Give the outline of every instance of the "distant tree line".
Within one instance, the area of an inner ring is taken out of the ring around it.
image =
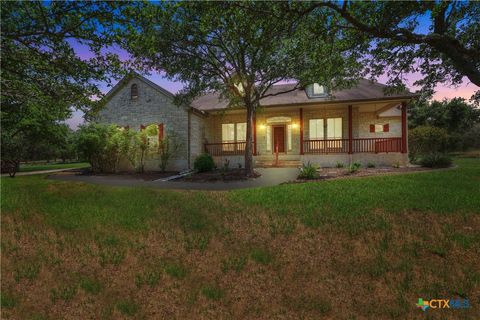
[[[411,161],[416,161],[423,156],[434,153],[443,153],[455,151],[463,151],[471,149],[480,149],[480,109],[471,104],[467,103],[464,98],[455,98],[450,100],[436,101],[419,100],[412,103],[409,109],[409,153]]]

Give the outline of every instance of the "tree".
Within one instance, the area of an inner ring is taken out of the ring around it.
[[[324,12],[335,24],[336,28],[344,29],[357,34],[356,38],[359,45],[367,45],[368,49],[364,51],[365,72],[369,73],[372,78],[387,74],[389,78],[388,84],[403,89],[407,74],[418,71],[424,76],[413,84],[421,86],[427,96],[431,95],[437,83],[456,85],[462,83],[462,78],[466,77],[475,85],[480,86],[480,19],[480,4],[475,1],[323,1],[306,3],[304,7],[288,8],[289,13],[295,12],[298,17],[317,17],[319,12]],[[480,101],[480,90],[471,98]]]
[[[88,113],[99,105],[94,98],[102,96],[97,87],[99,81],[109,82],[112,76],[120,76],[122,68],[117,55],[101,51],[107,46],[114,44],[114,29],[121,27],[124,15],[123,8],[127,7],[127,3],[59,1],[46,2],[36,1],[2,1],[1,20],[1,122],[3,138],[10,142],[23,140],[15,138],[17,135],[30,136],[45,129],[45,125],[52,127],[71,116],[72,109],[80,109]],[[88,48],[91,58],[81,58],[74,51],[79,48]],[[8,156],[19,159],[20,153],[16,155],[9,152]]]
[[[253,175],[253,141],[252,136],[253,118],[263,99],[269,96],[281,94],[300,88],[314,78],[320,83],[329,87],[346,85],[359,76],[355,50],[350,47],[341,45],[342,37],[327,28],[323,28],[326,37],[317,39],[314,45],[316,50],[304,50],[306,45],[313,46],[303,20],[288,14],[278,18],[266,16],[264,12],[274,10],[277,16],[286,11],[289,3],[259,2],[171,2],[158,5],[152,5],[137,13],[135,33],[130,32],[125,46],[143,66],[166,72],[168,77],[186,83],[186,89],[178,96],[177,103],[187,103],[193,98],[206,92],[214,90],[219,91],[222,97],[228,99],[230,106],[246,107],[247,123],[245,158],[245,167],[247,175]],[[301,79],[292,89],[272,94],[268,91],[274,84],[291,79]],[[329,24],[330,20],[324,19],[325,24]]]
[[[472,128],[476,123],[480,123],[480,109],[468,103],[462,98],[456,98],[449,100],[445,99],[442,101],[435,101],[428,102],[420,100],[412,104],[409,110],[410,116],[409,126],[414,127],[428,125],[446,129],[450,134],[459,133],[464,133]]]

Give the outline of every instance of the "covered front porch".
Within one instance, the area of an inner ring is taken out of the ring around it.
[[[376,103],[317,105],[274,107],[264,109],[257,112],[253,128],[253,141],[254,159],[258,167],[264,164],[295,165],[305,162],[310,162],[324,166],[332,166],[339,162],[347,164],[357,161],[366,163],[371,162],[381,165],[386,164],[407,164],[407,128],[406,103],[402,101],[388,101]],[[209,116],[206,122],[205,149],[221,165],[227,158],[232,165],[243,164],[243,157],[245,148],[246,118],[244,109]]]

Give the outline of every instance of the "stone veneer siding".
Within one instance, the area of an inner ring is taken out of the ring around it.
[[[189,113],[187,108],[175,106],[169,95],[163,93],[146,82],[135,77],[129,81],[115,93],[111,97],[99,114],[96,122],[108,124],[116,124],[120,126],[129,126],[131,130],[140,130],[141,125],[159,124],[163,122],[165,132],[174,132],[180,143],[180,147],[176,154],[170,161],[167,170],[183,170],[189,168],[188,157],[188,133],[189,125],[188,121]],[[159,159],[157,154],[147,156],[145,163],[145,170],[159,170]],[[138,99],[130,99],[131,87],[134,83],[138,86]]]

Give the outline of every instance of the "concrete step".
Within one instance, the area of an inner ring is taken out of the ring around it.
[[[295,160],[299,161],[300,159],[300,155],[299,155],[280,154],[279,154],[278,158],[280,159],[278,160],[289,160],[287,161],[293,160],[291,161]],[[254,157],[255,160],[260,161],[266,161],[275,160],[275,155],[269,154],[267,155],[259,155]]]
[[[274,159],[269,159],[267,160],[256,160],[255,162],[255,166],[258,167],[277,167],[275,166],[282,167],[294,167],[298,168],[302,166],[302,164],[300,160],[279,160],[278,162],[278,166]]]

